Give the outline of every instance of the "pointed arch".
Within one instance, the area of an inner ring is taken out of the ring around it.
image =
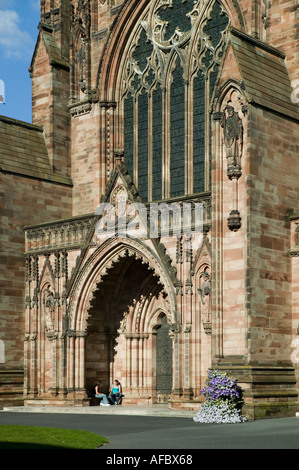
[[[140,241],[141,240],[128,239],[112,239],[108,240],[94,251],[92,255],[84,263],[77,277],[77,281],[74,285],[70,293],[69,312],[69,324],[71,330],[85,331],[87,327],[88,312],[94,293],[98,289],[98,285],[111,266],[121,258],[128,255],[132,256],[148,266],[158,278],[158,284],[161,284],[163,292],[165,292],[168,318],[173,324],[178,325],[178,320],[176,296],[173,284],[169,276],[162,265],[159,259],[151,248]]]
[[[116,101],[116,95],[118,76],[118,72],[125,57],[125,53],[128,47],[129,38],[137,24],[141,22],[143,17],[147,14],[152,2],[149,0],[126,0],[123,5],[118,17],[112,27],[108,38],[99,64],[97,80],[97,87],[99,91],[100,101]],[[232,26],[245,32],[245,23],[242,11],[238,0],[221,0],[223,6],[228,13]]]

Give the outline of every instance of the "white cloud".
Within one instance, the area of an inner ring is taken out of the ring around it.
[[[19,59],[23,59],[27,60],[32,54],[34,46],[34,42],[32,38],[28,32],[21,30],[20,25],[21,21],[19,16],[17,12],[13,10],[0,10],[0,15],[1,19],[0,26],[0,48],[2,53],[7,57],[13,57]],[[5,3],[6,0],[0,0],[0,6]]]

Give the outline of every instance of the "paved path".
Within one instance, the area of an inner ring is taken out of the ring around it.
[[[51,413],[44,410],[32,413],[32,409],[8,411],[6,410],[0,411],[0,424],[12,424],[53,427],[75,429],[82,429],[103,435],[109,439],[110,443],[99,450],[106,455],[112,455],[109,451],[115,452],[122,449],[149,450],[158,450],[181,449],[180,453],[189,450],[194,449],[299,449],[299,417],[290,418],[268,419],[231,425],[227,424],[203,424],[195,423],[191,416],[186,417],[178,416],[159,416],[157,407],[151,410],[147,407],[147,415],[140,407],[138,416],[131,413],[124,407],[109,407],[110,412],[101,407],[95,410],[90,408],[73,410],[67,409],[51,409]],[[168,412],[160,406],[160,413]],[[134,456],[139,453],[134,451]]]

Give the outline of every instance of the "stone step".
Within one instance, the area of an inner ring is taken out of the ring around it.
[[[139,406],[130,405],[112,406],[106,407],[102,406],[80,407],[74,407],[70,406],[66,407],[42,406],[35,405],[37,406],[22,406],[4,407],[2,411],[5,412],[41,413],[74,414],[102,414],[125,415],[146,416],[169,417],[193,418],[196,413],[195,411],[179,410],[173,410],[166,406],[157,405]]]

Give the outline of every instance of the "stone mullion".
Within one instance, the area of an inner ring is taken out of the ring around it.
[[[185,113],[186,117],[185,122],[185,137],[186,135],[185,144],[185,190],[186,194],[193,194],[193,135],[194,131],[193,124],[193,116],[194,112],[193,99],[193,82],[186,82],[186,98]]]
[[[209,111],[210,103],[210,78],[209,75],[207,80],[205,80],[205,174],[205,191],[209,191],[210,189],[210,115]]]
[[[162,93],[162,111],[163,115],[162,124],[162,136],[163,134],[162,143],[162,199],[166,199],[170,197],[170,92],[169,94],[165,88]]]
[[[152,93],[148,93],[148,200],[152,202],[153,186],[153,131],[152,133],[153,125],[153,104]]]
[[[134,150],[133,161],[133,179],[136,186],[137,188],[138,186],[138,123],[139,119],[138,110],[138,96],[136,96],[134,100],[134,105],[133,112],[134,118],[133,116],[134,130],[134,141],[133,146]]]

